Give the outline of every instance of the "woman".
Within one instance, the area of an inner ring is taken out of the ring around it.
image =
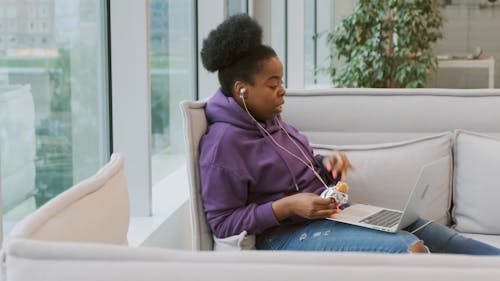
[[[261,43],[262,33],[261,27],[247,15],[237,15],[229,18],[212,31],[204,41],[201,56],[204,67],[209,71],[218,73],[220,88],[207,102],[206,113],[209,124],[208,132],[201,138],[199,159],[202,197],[207,221],[216,237],[222,238],[238,234],[245,230],[250,234],[257,235],[257,249],[337,251],[363,251],[396,253],[428,252],[423,240],[432,252],[442,252],[476,254],[500,254],[499,249],[464,237],[441,225],[420,220],[403,231],[392,234],[339,223],[323,219],[337,211],[337,206],[333,199],[319,197],[320,193],[327,187],[346,177],[351,164],[345,155],[337,154],[324,158],[318,155],[314,155],[306,137],[281,119],[280,114],[282,110],[286,91],[283,84],[283,66],[273,49]]]

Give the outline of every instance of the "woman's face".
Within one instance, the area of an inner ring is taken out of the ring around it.
[[[254,76],[254,85],[245,84],[246,91],[245,98],[245,102],[248,109],[255,119],[262,121],[273,119],[278,114],[282,112],[282,106],[284,103],[284,96],[286,91],[283,85],[283,66],[278,57],[272,57],[262,62],[262,70]],[[243,104],[240,99],[239,103]]]

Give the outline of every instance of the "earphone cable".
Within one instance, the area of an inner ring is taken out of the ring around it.
[[[328,186],[321,177],[315,169],[311,161],[305,154],[305,153],[299,146],[291,137],[288,133],[281,125],[278,121],[278,123],[281,129],[285,131],[285,133],[287,136],[297,147],[308,161],[310,163],[309,164],[305,162],[305,161],[295,154],[290,151],[286,148],[279,144],[265,128],[255,119],[249,111],[246,105],[244,98],[242,98],[243,103],[245,110],[247,113],[251,118],[268,136],[271,140],[276,146],[284,151],[301,162],[313,172],[313,173],[320,181],[325,187],[326,188],[328,188]],[[298,191],[298,185],[296,188],[297,188]]]

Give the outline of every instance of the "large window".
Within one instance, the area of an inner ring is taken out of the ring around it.
[[[13,223],[77,182],[93,174],[107,161],[109,154],[108,90],[106,20],[106,1],[92,0],[47,0],[13,1],[0,0],[0,151],[4,228],[7,232]]]
[[[497,31],[500,24],[500,5],[494,1],[470,0],[443,0],[441,8],[444,21],[441,29],[443,36],[434,46],[435,54],[441,57],[467,57],[473,55],[478,48],[483,51],[481,59],[498,61],[500,57],[500,38]],[[327,87],[332,85],[330,77],[325,73],[315,73],[315,70],[330,63],[337,66],[342,65],[343,61],[335,59],[332,63],[328,59],[328,54],[332,51],[326,43],[325,36],[321,37],[316,41],[312,40],[312,36],[333,30],[344,18],[352,13],[358,1],[344,0],[307,0],[302,3],[304,7],[304,64],[303,68],[305,80],[304,87]],[[426,87],[451,88],[485,88],[493,84],[498,88],[500,84],[500,63],[494,63],[494,67],[482,67],[486,64],[477,60],[464,67],[463,63],[448,61],[428,76]],[[292,49],[295,46],[287,46]],[[484,65],[480,67],[476,65]]]
[[[443,2],[443,15],[445,19],[443,26],[443,38],[436,43],[435,50],[436,54],[443,56],[455,56],[459,57],[468,56],[474,53],[477,48],[481,48],[483,52],[481,58],[486,59],[491,58],[496,61],[493,71],[494,75],[492,78],[495,88],[500,88],[500,38],[498,28],[500,25],[500,3],[493,1],[471,0],[447,0]],[[466,68],[457,66],[449,68],[439,68],[435,76],[431,76],[428,87],[451,88],[484,88],[488,86],[490,77],[488,77],[489,73],[487,68]]]
[[[183,100],[194,100],[197,86],[196,67],[196,33],[195,0],[150,0],[150,44],[151,88],[152,160],[152,184],[156,185],[183,166],[184,160],[184,153],[182,123],[179,103]]]
[[[327,44],[325,34],[333,30],[343,18],[352,12],[357,1],[345,0],[315,0],[311,1],[305,1],[304,18],[305,29],[304,27],[305,60],[304,71],[306,88],[317,87],[332,87],[331,79],[326,72],[318,70],[328,66],[330,63],[329,55],[332,50]],[[332,64],[338,65],[343,62],[335,60]]]

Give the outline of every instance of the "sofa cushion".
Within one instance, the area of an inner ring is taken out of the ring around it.
[[[477,233],[482,234],[500,234],[500,225],[498,217],[500,210],[498,200],[500,197],[500,184],[498,178],[500,166],[500,139],[495,138],[488,135],[462,130],[455,131],[454,154],[454,190],[453,200],[454,206],[452,214],[456,229],[461,232]]]
[[[336,150],[345,152],[355,168],[349,173],[346,181],[350,185],[349,198],[351,202],[371,204],[389,208],[402,210],[419,175],[422,166],[446,156],[450,157],[450,165],[440,180],[440,185],[434,190],[423,217],[445,224],[449,224],[449,212],[451,201],[451,132],[446,132],[421,138],[400,142],[369,145],[344,145],[340,146],[324,144],[313,144],[316,153],[327,155]]]

